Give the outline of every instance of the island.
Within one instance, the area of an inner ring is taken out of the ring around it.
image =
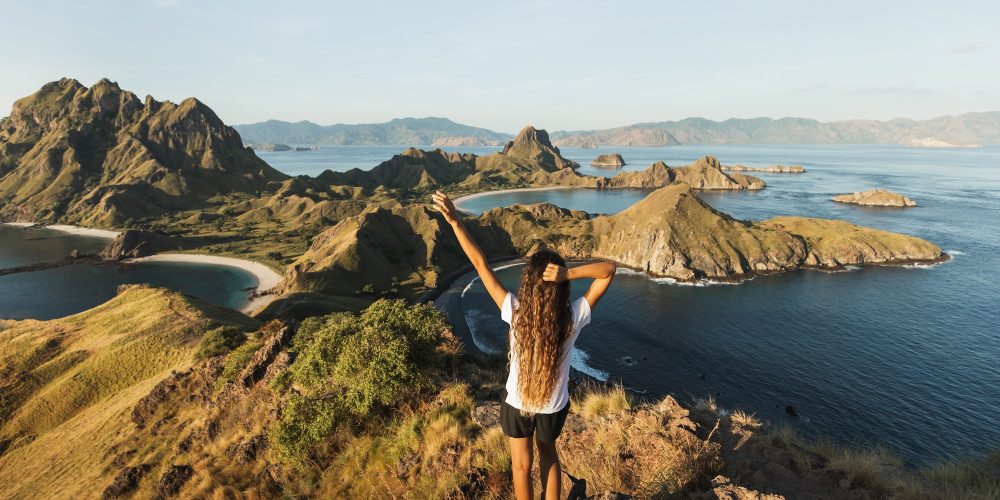
[[[766,167],[751,167],[743,165],[735,165],[721,166],[722,170],[729,171],[746,172],[744,171],[754,172],[777,173],[805,173],[806,171],[801,165],[794,165],[788,166],[779,164]]]
[[[600,168],[620,168],[626,165],[625,161],[619,153],[610,153],[608,154],[602,154],[593,159],[589,165]]]
[[[319,148],[311,145],[310,147],[304,146],[295,146],[295,147],[284,144],[268,143],[259,144],[255,143],[252,143],[247,146],[256,151],[265,152],[283,152],[292,151],[296,152],[317,150]]]
[[[903,195],[886,190],[882,188],[876,188],[867,191],[838,195],[830,199],[834,202],[866,206],[889,207],[913,207],[917,205],[915,201]]]

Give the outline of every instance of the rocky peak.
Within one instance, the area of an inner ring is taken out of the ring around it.
[[[715,157],[710,155],[706,155],[696,161],[689,166],[692,168],[708,168],[721,169],[722,165],[720,161]]]
[[[547,132],[529,125],[520,131],[514,140],[507,143],[501,154],[538,163],[544,169],[550,172],[569,167],[575,169],[580,166],[576,162],[563,158],[558,148],[552,145]]]

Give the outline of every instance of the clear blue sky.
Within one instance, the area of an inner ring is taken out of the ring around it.
[[[820,119],[925,117],[1000,109],[1000,1],[852,1],[830,2],[703,1],[597,2],[584,1],[548,2],[419,1],[283,2],[189,0],[74,1],[0,1],[3,47],[0,51],[0,116],[6,115],[13,100],[33,92],[44,83],[67,75],[89,85],[106,76],[140,95],[173,100],[196,95],[230,123],[243,123],[271,118],[332,123],[378,122],[401,116],[444,116],[465,123],[512,133],[528,122],[549,129],[588,129],[699,116],[710,118],[800,116]]]

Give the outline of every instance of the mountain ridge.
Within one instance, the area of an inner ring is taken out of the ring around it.
[[[900,144],[916,146],[927,145],[940,147],[1000,144],[1000,110],[946,115],[920,120],[902,117],[885,120],[855,119],[824,121],[799,117],[780,117],[730,118],[720,121],[699,117],[690,117],[673,121],[638,122],[628,125],[599,129],[560,130],[549,133],[554,145],[575,147],[612,146],[657,146],[687,144],[747,144],[752,143],[775,144]],[[272,120],[234,126],[248,141],[277,143],[436,146],[451,147],[500,145],[514,138],[513,134],[458,123],[443,117],[398,118],[382,123],[320,125],[307,120],[295,122]],[[393,132],[421,123],[422,132]]]

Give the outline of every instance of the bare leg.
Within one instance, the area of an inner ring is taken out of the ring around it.
[[[536,440],[539,454],[540,473],[543,495],[546,500],[556,500],[561,498],[561,468],[555,443],[550,443],[540,440]]]
[[[509,442],[511,453],[514,490],[517,499],[522,500],[526,500],[533,499],[533,490],[530,475],[533,459],[533,447],[531,438],[509,438]]]

